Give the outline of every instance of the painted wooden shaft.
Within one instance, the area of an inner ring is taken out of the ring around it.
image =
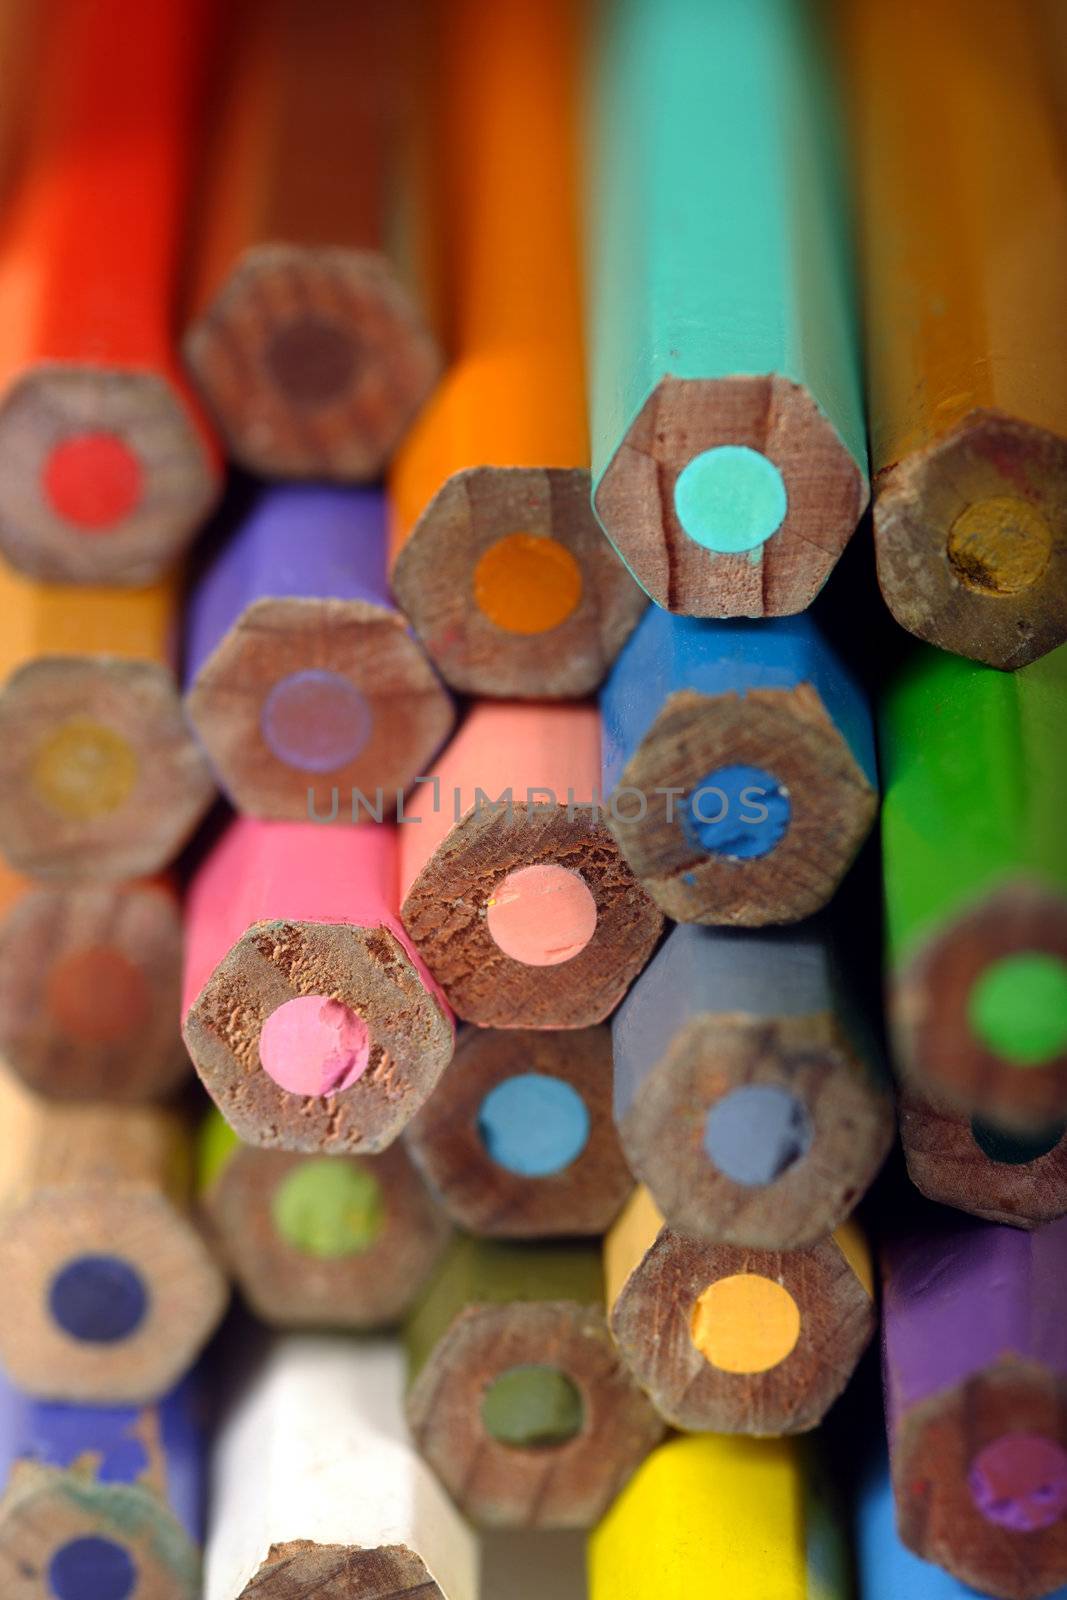
[[[479,1600],[588,1600],[586,1580],[586,1540],[580,1532],[568,1530],[550,1531],[536,1529],[531,1531],[503,1530],[483,1531],[479,1538],[481,1557],[481,1587]]]
[[[599,1235],[609,1226],[633,1186],[614,1123],[611,1104],[611,1033],[605,1025],[576,1030],[462,1029],[455,1057],[431,1099],[405,1131],[408,1150],[456,1224],[472,1234],[505,1238]]]
[[[924,1218],[922,1229],[895,1239],[883,1259],[883,1375],[898,1529],[905,1543],[925,1559],[939,1563],[965,1583],[1009,1600],[1034,1600],[1067,1581],[1067,1278],[1067,1221],[1054,1222],[1032,1234],[941,1213]]]
[[[479,701],[436,763],[434,779],[418,788],[404,810],[407,824],[399,828],[403,919],[409,933],[460,1018],[487,1027],[587,1027],[608,1016],[651,953],[662,927],[661,916],[627,867],[597,807],[600,766],[600,722],[593,706]]]
[[[683,1430],[768,1435],[801,1433],[816,1427],[846,1386],[873,1333],[875,1320],[869,1260],[863,1239],[851,1221],[809,1248],[785,1252],[708,1243],[666,1228],[647,1188],[639,1187],[606,1238],[604,1259],[611,1328],[620,1352],[666,1422]]]
[[[165,880],[70,888],[40,888],[0,865],[0,1057],[28,1086],[47,1097],[59,1099],[144,1100],[167,1094],[188,1076],[189,1062],[179,1032],[181,920],[174,886]]]
[[[882,831],[895,1055],[900,1072],[926,1093],[973,1115],[1031,1132],[1067,1116],[1067,838],[1061,821],[1067,762],[1062,730],[1067,693],[1067,645],[1011,676],[918,646],[887,687],[881,707],[881,746],[886,786]]]
[[[447,680],[463,692],[501,697],[574,697],[592,692],[643,608],[646,599],[603,538],[590,505],[589,449],[584,374],[577,211],[578,16],[566,0],[463,0],[443,8],[438,129],[441,189],[447,198],[443,246],[454,364],[395,460],[390,480],[395,554],[393,581],[399,600]]]
[[[867,498],[865,434],[839,186],[832,99],[810,13],[798,0],[762,0],[743,6],[720,0],[629,0],[600,8],[592,121],[589,272],[592,458],[595,508],[616,548],[653,599],[671,611],[700,616],[782,616],[804,610],[821,587],[859,519]]]
[[[1038,5],[1002,6],[995,0],[953,0],[933,7],[911,0],[888,13],[876,0],[849,0],[840,10],[852,98],[858,205],[863,245],[876,550],[881,591],[900,624],[938,646],[1002,668],[1021,667],[1067,638],[1067,356],[1047,331],[1059,315],[1062,260],[1067,249],[1067,177],[1062,160],[1062,127],[1053,89],[1055,53]]]
[[[453,1052],[453,1025],[447,1005],[399,921],[396,830],[386,825],[344,826],[259,822],[238,818],[200,864],[187,903],[183,1035],[207,1090],[239,1137],[254,1145],[319,1154],[375,1153],[389,1145],[430,1093]]]
[[[466,1515],[484,1527],[586,1528],[599,1518],[634,1468],[662,1434],[662,1425],[614,1349],[603,1310],[603,1283],[598,1252],[592,1245],[509,1245],[459,1238],[405,1326],[411,1371],[406,1413],[417,1446]]]
[[[408,1440],[403,1413],[403,1354],[395,1342],[290,1335],[276,1340],[247,1371],[221,1423],[215,1444],[204,1600],[288,1600],[311,1595],[367,1600],[412,1594],[431,1600],[479,1600],[477,1540]]]
[[[930,1200],[973,1214],[986,1221],[1033,1229],[1067,1214],[1067,1125],[1062,1121],[1033,1131],[1013,1132],[979,1118],[965,1116],[939,1102],[930,1101],[911,1085],[901,1087],[899,1095],[899,1127],[908,1173],[915,1186]]]
[[[0,849],[16,870],[63,883],[133,878],[157,872],[177,854],[209,806],[215,792],[208,765],[184,721],[171,663],[171,637],[180,598],[174,582],[139,590],[64,587],[34,583],[0,564]]]
[[[812,922],[796,930],[745,931],[676,926],[613,1017],[614,1109],[627,1159],[674,1231],[726,1244],[781,1250],[813,1245],[847,1217],[876,1174],[891,1144],[894,1126],[892,1092],[868,1026],[845,991],[827,927]]]
[[[792,1440],[759,1441],[707,1436],[671,1439],[650,1454],[589,1538],[588,1550],[589,1600],[690,1600],[698,1594],[720,1594],[747,1600],[848,1600],[852,1592],[841,1531],[810,1453]]]
[[[221,91],[211,123],[199,195],[186,357],[233,457],[263,475],[367,480],[380,473],[437,377],[439,357],[393,246],[402,235],[418,260],[422,178],[408,145],[418,118],[419,7],[336,4],[331,0],[242,0],[229,9]]]
[[[294,486],[267,489],[214,555],[193,592],[186,620],[187,711],[235,807],[259,817],[302,821],[327,811],[334,788],[348,800],[357,789],[386,815],[394,811],[398,794],[423,772],[453,726],[452,702],[390,597],[386,577],[385,507],[379,490]]]
[[[6,204],[0,261],[0,548],[8,560],[39,579],[85,583],[144,584],[171,565],[209,510],[220,483],[216,453],[184,384],[172,339],[174,300],[202,78],[214,27],[208,0],[164,0],[151,7],[115,0],[88,7],[79,0],[45,0],[36,24],[40,34],[18,155]]]
[[[819,910],[831,897],[872,826],[877,804],[877,779],[870,711],[860,687],[807,616],[758,622],[715,622],[673,617],[653,606],[626,644],[600,696],[603,721],[603,784],[613,832],[637,876],[665,912],[678,921],[751,925],[798,920]]]
[[[105,1404],[153,1401],[187,1370],[218,1322],[226,1302],[226,1286],[193,1218],[191,1147],[187,1129],[178,1115],[165,1109],[54,1105],[38,1100],[9,1078],[0,1080],[3,1138],[0,1156],[0,1262],[7,1312],[0,1320],[0,1361],[14,1383],[40,1398]]]
[[[124,1600],[136,1594],[156,1600],[199,1600],[204,1480],[204,1433],[201,1385],[188,1378],[156,1404],[139,1408],[86,1406],[34,1401],[0,1379],[0,1581],[9,1600]]]
[[[246,1302],[260,1320],[279,1328],[375,1329],[396,1322],[416,1299],[447,1245],[450,1229],[445,1214],[420,1179],[400,1142],[377,1156],[307,1156],[243,1145],[217,1110],[211,1111],[201,1129],[200,1156],[201,1204],[215,1242]]]

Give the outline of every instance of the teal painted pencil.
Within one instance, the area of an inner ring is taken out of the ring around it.
[[[819,591],[857,522],[867,500],[865,435],[831,102],[818,42],[803,0],[616,0],[602,5],[595,45],[589,168],[590,377],[594,504],[610,539],[650,596],[668,610],[696,616],[788,615],[804,609]]]

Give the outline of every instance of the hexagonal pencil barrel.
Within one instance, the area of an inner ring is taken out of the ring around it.
[[[896,1238],[883,1255],[883,1375],[898,1530],[908,1548],[952,1572],[962,1582],[1006,1600],[1036,1600],[1067,1580],[1067,1222],[1060,1221],[1032,1233],[980,1223],[941,1212],[924,1215],[921,1226]]]
[[[812,922],[796,929],[732,930],[676,926],[612,1019],[615,1113],[630,1166],[651,1192],[670,1227],[681,1233],[733,1245],[780,1251],[812,1245],[844,1221],[871,1183],[892,1142],[894,1120],[891,1082],[875,1048],[873,1031],[848,996],[827,927]]]
[[[1027,1134],[1067,1117],[1067,837],[1063,825],[1063,796],[1067,786],[1067,753],[1062,734],[1067,692],[1067,645],[1011,676],[917,645],[886,686],[879,716],[885,785],[882,833],[894,1051],[898,1070],[924,1094],[961,1112]]]
[[[246,1302],[259,1319],[281,1329],[377,1329],[397,1322],[415,1301],[445,1249],[451,1232],[445,1213],[427,1189],[399,1141],[377,1156],[310,1156],[243,1145],[216,1109],[211,1111],[200,1131],[200,1200],[214,1243]]]
[[[409,1152],[458,1226],[475,1235],[508,1238],[599,1235],[610,1225],[634,1184],[616,1132],[611,1106],[611,1033],[606,1025],[570,1030],[512,1030],[468,1027],[460,1031],[455,1056],[429,1102],[406,1129],[405,1139]]]
[[[218,97],[213,107],[197,204],[186,359],[235,459],[261,475],[367,480],[379,475],[437,378],[439,357],[397,242],[404,241],[421,268],[425,150],[414,150],[425,89],[418,7],[335,4],[333,0],[243,0],[228,9]]]
[[[157,1600],[199,1600],[205,1457],[202,1386],[193,1375],[156,1403],[139,1407],[89,1406],[33,1401],[0,1378],[0,1562],[5,1594],[12,1600],[37,1600],[44,1594],[63,1600],[143,1594]]]
[[[1060,317],[1063,257],[1067,251],[1067,184],[1054,76],[1062,71],[1048,27],[1058,6],[1001,6],[997,0],[951,0],[934,7],[910,0],[888,13],[876,0],[850,0],[838,9],[851,99],[867,322],[867,379],[871,426],[875,540],[880,588],[898,623],[937,646],[1004,669],[1024,665],[1067,639],[1067,547],[1062,510],[1067,487],[1067,356],[1047,331]],[[1023,218],[1033,219],[1022,251],[1002,248]],[[961,29],[974,41],[961,60]],[[948,125],[960,131],[958,140],[943,139]]]
[[[404,1330],[409,1355],[408,1422],[417,1447],[468,1518],[485,1527],[586,1528],[596,1521],[664,1429],[615,1349],[604,1316],[603,1278],[598,1249],[591,1244],[506,1244],[462,1237],[456,1240]]]
[[[813,1452],[791,1440],[757,1441],[708,1435],[668,1440],[647,1458],[588,1540],[589,1600],[691,1600],[697,1593],[730,1595],[736,1600],[764,1600],[774,1594],[797,1600],[848,1600],[852,1593],[843,1531]]]
[[[604,1259],[611,1330],[622,1355],[664,1419],[681,1430],[770,1435],[802,1433],[816,1427],[847,1385],[876,1324],[870,1263],[864,1239],[851,1221],[811,1247],[792,1251],[766,1251],[695,1240],[667,1228],[647,1189],[639,1188],[606,1238]]]
[[[165,878],[113,885],[46,887],[18,877],[0,863],[0,1059],[32,1089],[54,1099],[147,1100],[167,1094],[189,1075],[189,1061],[180,1036],[181,917],[174,885]]]
[[[601,9],[597,38],[589,180],[590,391],[594,502],[599,518],[628,566],[656,602],[672,611],[697,616],[781,616],[804,610],[827,578],[867,503],[866,444],[831,95],[810,10],[797,0],[765,0],[739,7],[730,0],[627,0]]]
[[[928,1199],[989,1221],[1024,1228],[1035,1228],[1067,1214],[1067,1123],[1061,1121],[1030,1132],[1011,1131],[979,1118],[965,1116],[946,1104],[923,1095],[913,1084],[902,1085],[898,1093],[900,1135],[910,1180]]]
[[[398,455],[391,474],[395,590],[446,680],[465,692],[499,697],[575,697],[593,692],[647,601],[603,537],[591,506],[578,239],[577,173],[578,17],[566,0],[462,0],[449,6],[441,41],[438,142],[448,213],[442,219],[454,364]]]
[[[0,547],[6,559],[37,578],[60,582],[141,584],[153,581],[189,542],[217,494],[218,455],[183,379],[172,337],[176,282],[202,80],[213,29],[209,0],[164,0],[146,7],[113,0],[87,8],[77,0],[50,0],[39,9],[33,95],[24,108],[24,140],[6,201],[0,272]]]
[[[600,697],[604,726],[603,785],[613,831],[635,873],[662,909],[677,921],[752,925],[796,921],[819,910],[830,898],[872,826],[877,804],[877,779],[871,713],[859,685],[809,618],[718,623],[673,617],[651,607],[620,655]]]
[[[0,839],[0,848],[16,871],[66,883],[134,878],[159,871],[178,853],[210,805],[215,792],[208,765],[185,723],[172,666],[173,635],[179,598],[174,582],[140,590],[62,587],[34,583],[0,565]]]
[[[213,1458],[215,1488],[206,1551],[204,1600],[284,1600],[298,1595],[335,1594],[360,1600],[412,1593],[430,1600],[478,1600],[478,1544],[475,1536],[409,1442],[403,1415],[403,1353],[398,1343],[291,1335],[275,1339],[256,1361],[244,1361],[242,1379],[219,1427]]]
[[[585,704],[534,704],[477,701],[437,763],[433,778],[419,787],[405,807],[405,824],[399,828],[404,923],[459,1017],[483,1027],[586,1027],[605,1019],[649,957],[662,928],[662,918],[625,863],[599,809],[600,729],[596,708]]]
[[[376,1153],[390,1144],[430,1094],[453,1051],[453,1025],[449,1008],[400,921],[396,830],[392,826],[266,823],[240,818],[232,823],[202,862],[188,898],[183,1035],[207,1090],[240,1138],[259,1146],[310,1153]]]
[[[225,788],[238,810],[267,819],[302,821],[327,810],[335,788],[348,806],[354,790],[383,815],[393,815],[399,794],[423,771],[452,728],[454,714],[450,699],[391,598],[386,578],[386,536],[382,495],[377,490],[295,486],[266,489],[213,556],[191,595],[186,622],[186,708]]]
[[[40,1102],[8,1078],[0,1079],[4,1134],[0,1197],[0,1268],[5,1286],[5,1309],[0,1321],[0,1363],[17,1386],[40,1398],[104,1404],[154,1401],[188,1369],[220,1319],[227,1298],[227,1286],[192,1215],[193,1165],[189,1132],[179,1115],[159,1108],[69,1107]]]

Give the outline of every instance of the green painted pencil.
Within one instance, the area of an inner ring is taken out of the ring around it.
[[[1063,819],[1067,756],[1063,732],[1067,700],[1067,645],[1010,676],[924,646],[914,650],[889,685],[880,711],[884,783],[883,839],[894,1040],[898,1064],[906,1079],[959,1111],[1024,1131],[1067,1117],[1067,834]]]
[[[595,508],[618,552],[653,599],[671,611],[697,616],[784,615],[804,610],[821,587],[858,521],[867,499],[866,447],[831,97],[810,15],[802,0],[615,0],[600,10],[590,139],[589,268],[591,425]]]

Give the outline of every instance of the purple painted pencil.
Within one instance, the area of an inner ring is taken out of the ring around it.
[[[386,536],[382,495],[376,490],[288,486],[266,489],[208,566],[191,596],[186,634],[187,710],[229,796],[240,811],[269,820],[306,820],[313,803],[318,814],[330,814],[330,790],[340,790],[340,814],[348,815],[354,789],[376,804],[375,791],[384,791],[386,815],[447,736],[454,720],[451,700],[389,595],[386,578]]]
[[[1067,1581],[1067,1220],[1031,1233],[930,1211],[920,1233],[892,1245],[883,1262],[883,1361],[893,1483],[900,1536],[911,1549],[982,1591],[1011,1600],[1033,1600]]]

